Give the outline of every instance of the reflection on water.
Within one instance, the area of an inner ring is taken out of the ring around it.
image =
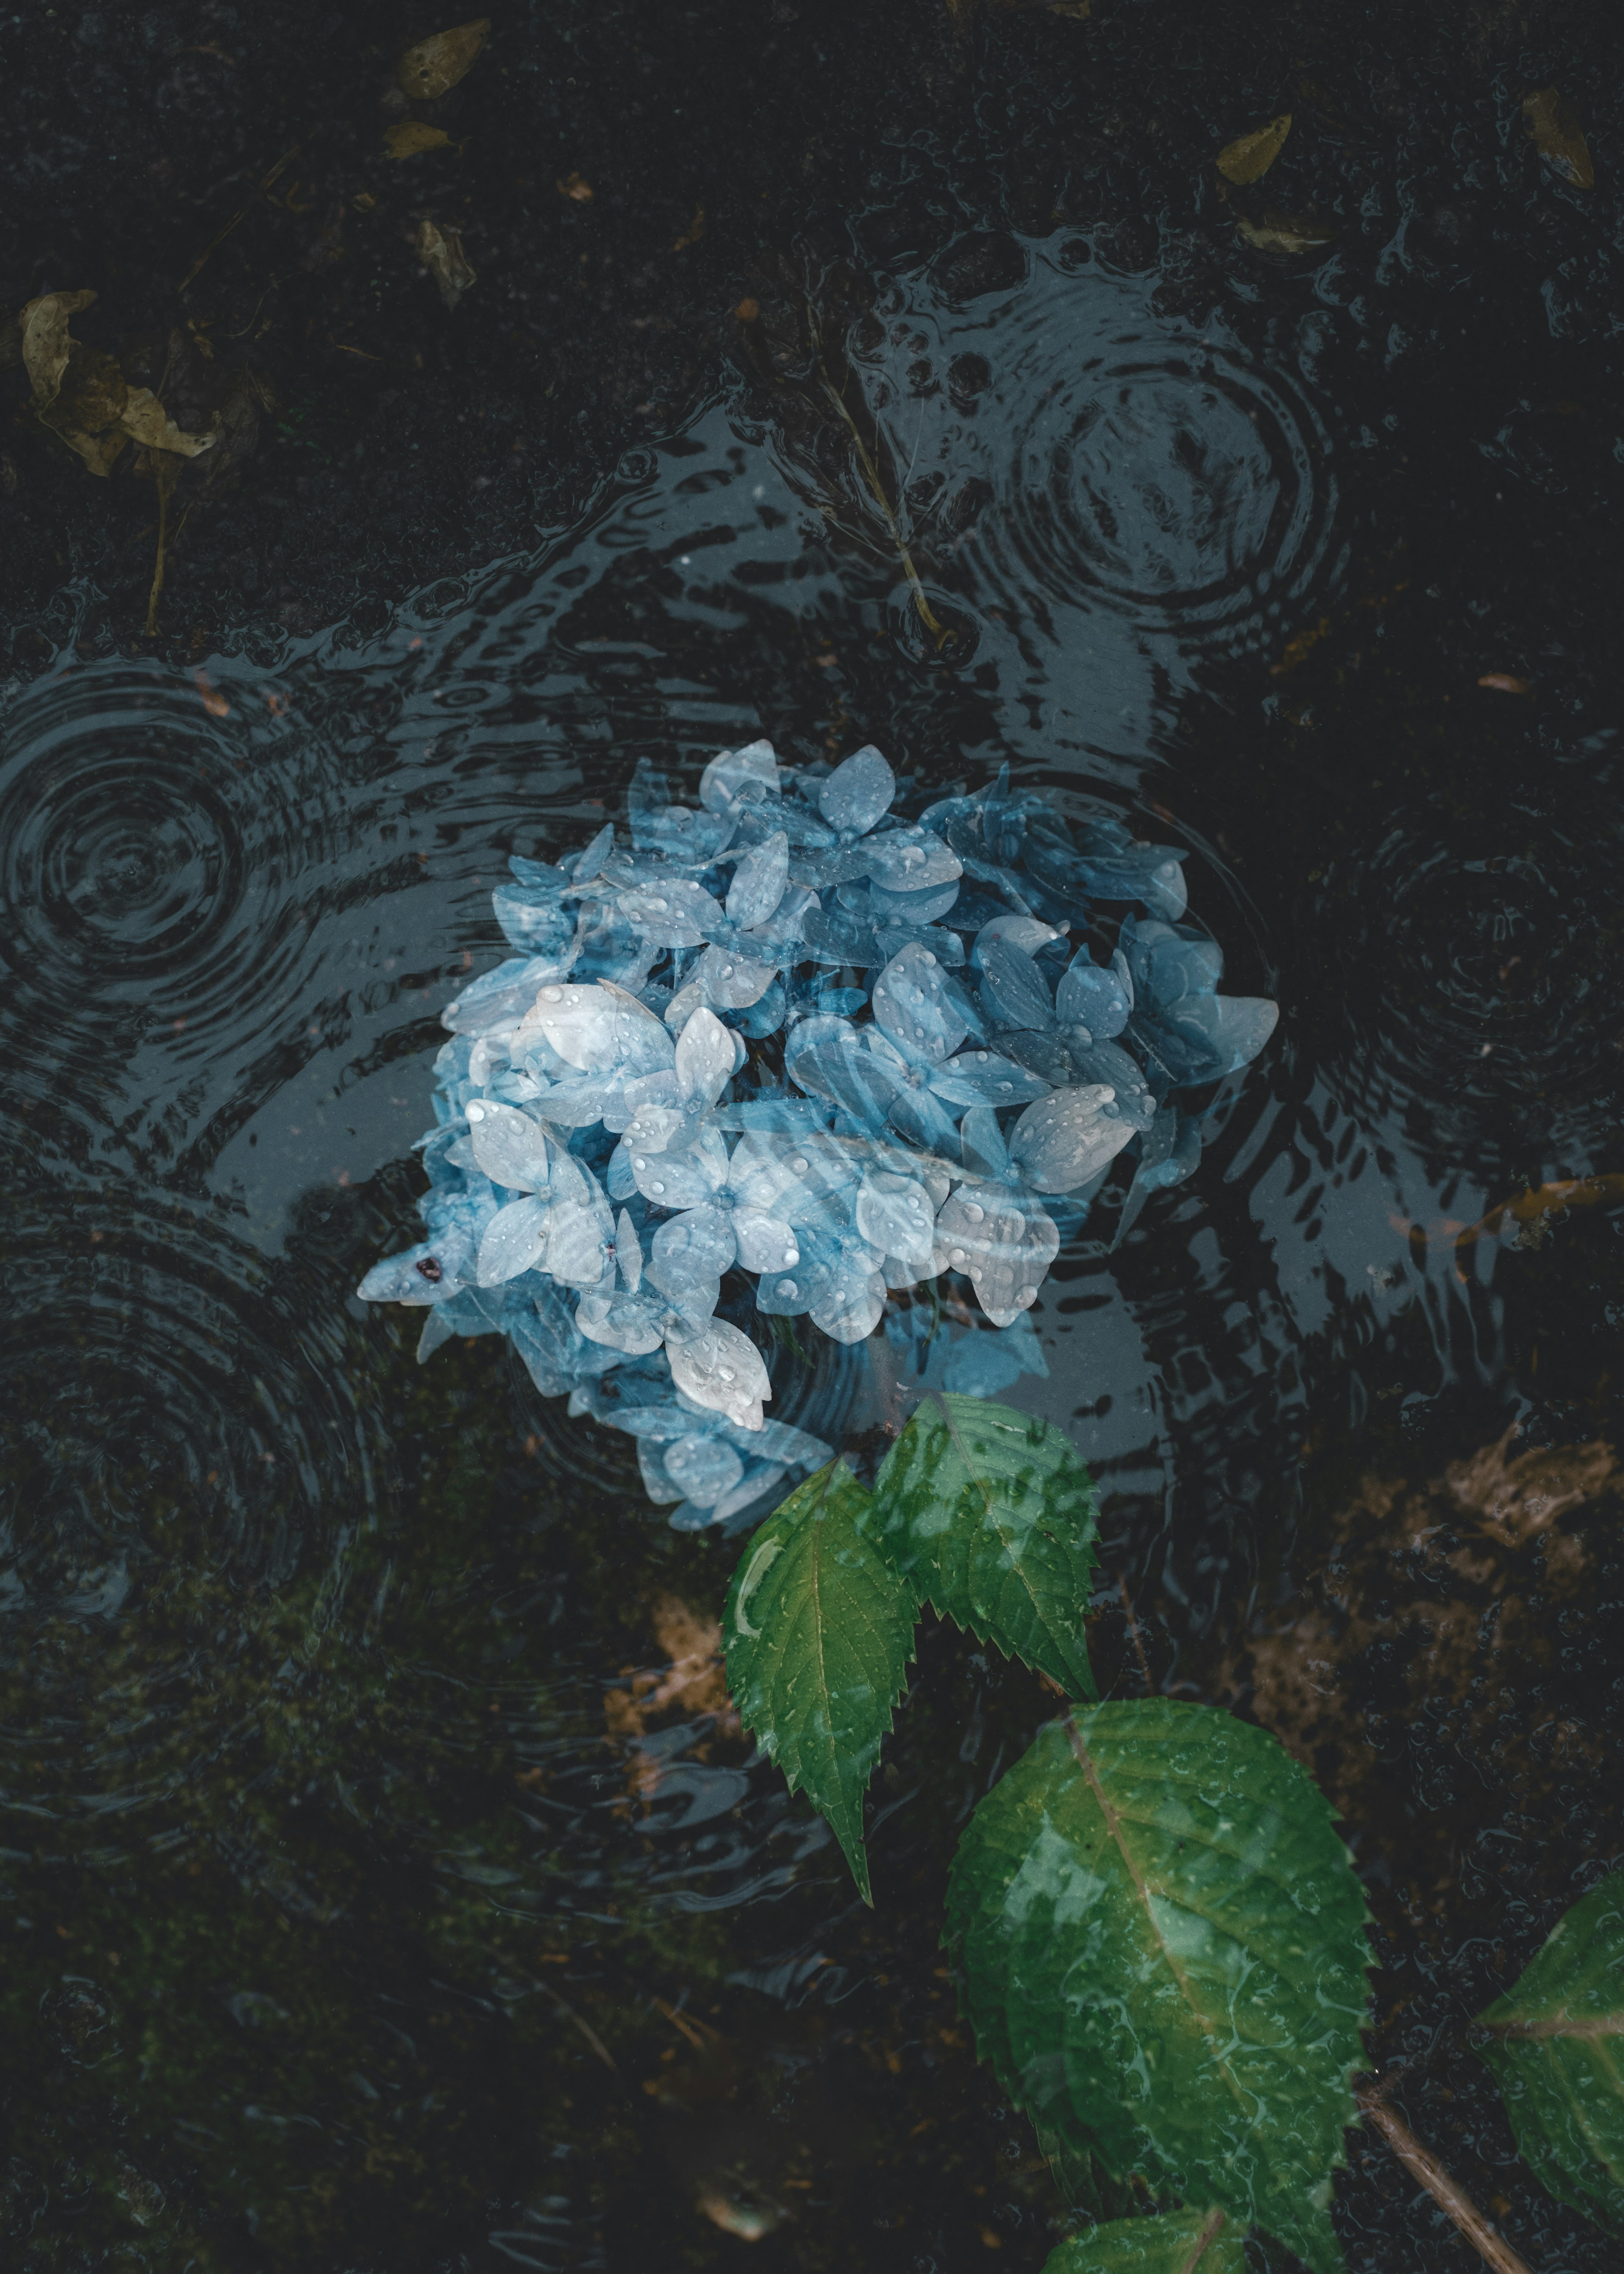
[[[899,514],[962,636],[928,654],[883,525],[767,386],[737,378],[679,435],[625,460],[581,522],[470,580],[420,591],[378,632],[254,633],[191,668],[103,651],[93,629],[6,698],[0,788],[11,1230],[3,1532],[7,1894],[24,1939],[26,2041],[50,2082],[17,2151],[7,2218],[104,2255],[136,2231],[206,2266],[408,2263],[377,2240],[424,2225],[433,2264],[645,2264],[695,2197],[814,2232],[802,2181],[706,2133],[703,2062],[680,2092],[680,2153],[649,2127],[673,2037],[652,2001],[703,1998],[743,2043],[728,2087],[828,2149],[817,2202],[886,2267],[885,2213],[910,2172],[966,2171],[997,2125],[934,1976],[898,1990],[883,1914],[926,1949],[953,1826],[1046,1709],[1015,1675],[941,1641],[876,1794],[880,1922],[860,1924],[823,1828],[720,1726],[645,1732],[631,1789],[605,1720],[604,1687],[653,1650],[645,1603],[663,1585],[713,1612],[724,1563],[645,1511],[626,1444],[538,1401],[492,1342],[411,1370],[409,1336],[348,1291],[408,1230],[439,1005],[501,949],[488,907],[509,852],[553,857],[617,807],[638,757],[680,774],[761,731],[803,757],[876,741],[931,787],[1011,762],[1019,781],[1192,844],[1192,900],[1227,948],[1230,987],[1283,998],[1278,1039],[1217,1118],[1199,1177],[1149,1208],[1123,1251],[1074,1242],[1034,1314],[1050,1369],[1004,1393],[1068,1427],[1109,1492],[1101,1652],[1124,1645],[1119,1591],[1139,1599],[1157,1680],[1194,1683],[1290,1555],[1304,1435],[1466,1384],[1497,1427],[1512,1397],[1502,1251],[1412,1238],[1408,1227],[1476,1220],[1514,1178],[1617,1168],[1617,783],[1605,756],[1560,784],[1485,785],[1470,731],[1360,807],[1260,738],[1259,659],[1340,599],[1353,532],[1341,413],[1315,382],[1322,312],[1262,352],[1221,324],[1169,316],[1072,237],[986,246],[882,284],[850,329],[850,362],[898,474]],[[979,2263],[986,2204],[921,2176],[936,2263]],[[1016,2142],[997,2218],[1035,2265],[1049,2201]],[[890,2142],[937,2128],[880,2170],[852,2142],[851,2110]],[[1204,697],[1252,672],[1245,719]]]

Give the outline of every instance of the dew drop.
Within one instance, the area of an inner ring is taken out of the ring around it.
[[[956,1267],[959,1267],[964,1264],[966,1258],[964,1250],[959,1246],[950,1250],[950,1262]]]
[[[640,1172],[647,1168],[647,1160],[643,1157],[635,1157],[633,1163],[634,1170]]]
[[[972,1267],[970,1276],[974,1282],[979,1282],[984,1276],[982,1267]]]
[[[735,1379],[735,1374],[733,1368],[724,1366],[718,1368],[719,1378],[723,1381],[730,1382]]]
[[[786,1278],[780,1281],[777,1291],[779,1296],[793,1299],[798,1293],[797,1284],[792,1279]]]
[[[1040,1291],[1035,1287],[1029,1287],[1021,1291],[1019,1299],[1022,1306],[1028,1306],[1034,1302]]]
[[[663,1194],[665,1188],[663,1182],[656,1181],[651,1183],[650,1189],[655,1195]]]
[[[562,1000],[562,990],[556,987],[548,987],[542,990],[544,1000],[555,1003]]]
[[[790,1165],[793,1172],[798,1175],[806,1173],[808,1166],[808,1161],[803,1156],[797,1156],[791,1160]]]
[[[927,951],[924,954],[922,960],[925,964],[935,967],[936,960],[934,953]]]
[[[1000,1092],[1008,1093],[1012,1089],[1013,1085],[1008,1081],[1002,1081],[997,1084],[997,1088]]]
[[[649,904],[651,910],[657,913],[664,913],[667,911],[668,902],[663,898],[657,898],[650,900]]]
[[[470,1104],[467,1112],[467,1117],[470,1123],[476,1123],[485,1118],[485,1109],[480,1103],[475,1103]]]
[[[984,1220],[985,1211],[981,1205],[972,1202],[966,1205],[965,1213],[968,1220],[974,1224],[978,1224]]]

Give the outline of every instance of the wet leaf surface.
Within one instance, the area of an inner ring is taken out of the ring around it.
[[[955,1393],[939,1393],[921,1403],[880,1468],[871,1506],[860,1521],[938,1613],[1045,1674],[1070,1697],[1095,1695],[1086,1627],[1095,1551],[1097,1510],[1090,1478],[1061,1430],[1012,1409]]]
[[[802,1484],[751,1538],[734,1574],[724,1621],[727,1673],[739,1715],[785,1773],[792,1791],[803,1790],[836,1832],[865,1903],[872,1901],[862,1825],[862,1801],[912,1659],[919,1599],[857,1525],[869,1496],[838,1460]]]
[[[409,100],[432,102],[447,93],[465,76],[485,48],[492,26],[490,19],[479,19],[435,34],[409,49],[402,56],[397,70],[398,84]]]
[[[1230,182],[1242,186],[1260,178],[1279,156],[1290,130],[1293,114],[1288,113],[1275,117],[1265,126],[1238,137],[1222,148],[1216,160],[1218,170]]]
[[[1132,2172],[1198,2204],[1220,2203],[1243,2230],[1255,2222],[1297,2252],[1318,2274],[1338,2274],[1343,2261],[1327,2212],[1346,2127],[1357,2121],[1351,2077],[1364,2064],[1360,2031],[1367,2004],[1364,1895],[1326,1799],[1274,1739],[1220,1711],[1153,1699],[1084,1708],[1046,1730],[979,1806],[951,1867],[945,1942],[957,1957],[981,2053],[1038,2125],[1124,2180]]]
[[[1563,1916],[1510,1992],[1479,2016],[1477,2051],[1499,2080],[1521,2151],[1551,2192],[1624,2240],[1624,1872],[1615,1872],[1587,1894]]]
[[[1185,2210],[1158,2217],[1107,2222],[1069,2239],[1049,2255],[1041,2274],[1248,2274],[1244,2231],[1220,2211]]]

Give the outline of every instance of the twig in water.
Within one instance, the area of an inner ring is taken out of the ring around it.
[[[1411,2176],[1431,2195],[1495,2274],[1532,2274],[1525,2261],[1500,2237],[1429,2150],[1419,2142],[1371,2082],[1357,2088],[1357,2096],[1366,2120],[1377,2129]]]
[[[931,608],[897,517],[887,497],[879,472],[840,390],[832,383],[818,343],[819,369],[823,388],[850,433],[862,476],[885,518],[898,558],[907,578],[919,617],[940,650],[951,634]]]

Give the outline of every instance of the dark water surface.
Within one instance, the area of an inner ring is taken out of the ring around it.
[[[1050,1373],[1011,1395],[1062,1420],[1108,1496],[1094,1630],[1101,1685],[1255,1713],[1299,1751],[1343,1811],[1369,1891],[1379,1970],[1374,2050],[1413,2123],[1545,2274],[1602,2274],[1613,2246],[1544,2195],[1517,2158],[1464,2026],[1622,1852],[1619,1353],[1624,1327],[1624,854],[1616,531],[1624,501],[1617,36],[1580,11],[1461,11],[1408,53],[1395,18],[1336,25],[1098,0],[1089,20],[900,11],[890,110],[854,66],[888,35],[779,4],[717,26],[676,11],[691,52],[643,97],[655,138],[727,131],[751,197],[726,202],[674,312],[693,359],[647,416],[600,404],[575,439],[553,418],[553,490],[453,490],[405,572],[365,439],[393,419],[400,448],[432,434],[434,400],[481,385],[523,392],[512,214],[501,278],[440,320],[423,396],[339,414],[308,385],[235,494],[200,506],[161,636],[142,638],[149,539],[133,483],[95,485],[11,403],[11,673],[0,688],[6,1391],[0,1424],[0,2225],[26,2268],[1036,2270],[1060,2206],[1029,2133],[975,2067],[936,1946],[945,1867],[964,1818],[1050,1709],[1033,1680],[936,1630],[875,1789],[871,1915],[831,1840],[731,1728],[714,1678],[665,1672],[713,1620],[731,1550],[679,1536],[643,1501],[628,1444],[538,1401],[503,1344],[455,1344],[419,1372],[414,1326],[352,1299],[364,1270],[410,1236],[438,1009],[503,949],[489,911],[511,852],[554,858],[610,817],[648,756],[689,787],[716,749],[766,733],[793,758],[873,740],[927,785],[1009,764],[1071,812],[1116,813],[1191,849],[1193,907],[1223,940],[1232,992],[1274,992],[1281,1028],[1219,1111],[1198,1177],[1152,1203],[1116,1254],[1109,1203],[1054,1272],[1037,1314]],[[678,34],[645,8],[499,19],[500,114],[484,123],[552,201],[568,74],[593,124],[575,163],[634,134],[614,102]],[[112,56],[184,108],[209,38],[246,64],[262,36],[229,11],[69,12],[78,54]],[[1447,2270],[1470,2262],[1373,2142],[1338,2182],[1349,2265]],[[1280,256],[1250,249],[1215,197],[1211,155],[1228,135],[1296,106],[1269,202],[1323,215],[1328,245]],[[1597,181],[1562,184],[1527,146],[1517,106],[1547,80],[1582,99]],[[113,191],[81,171],[64,252],[21,248],[0,317],[34,292],[95,282],[90,222]],[[817,327],[947,638],[925,625],[808,343]],[[613,379],[636,272],[583,326],[583,386]],[[1598,1178],[1566,1209],[1492,1212],[1554,1179]],[[62,54],[29,50],[41,119]]]

